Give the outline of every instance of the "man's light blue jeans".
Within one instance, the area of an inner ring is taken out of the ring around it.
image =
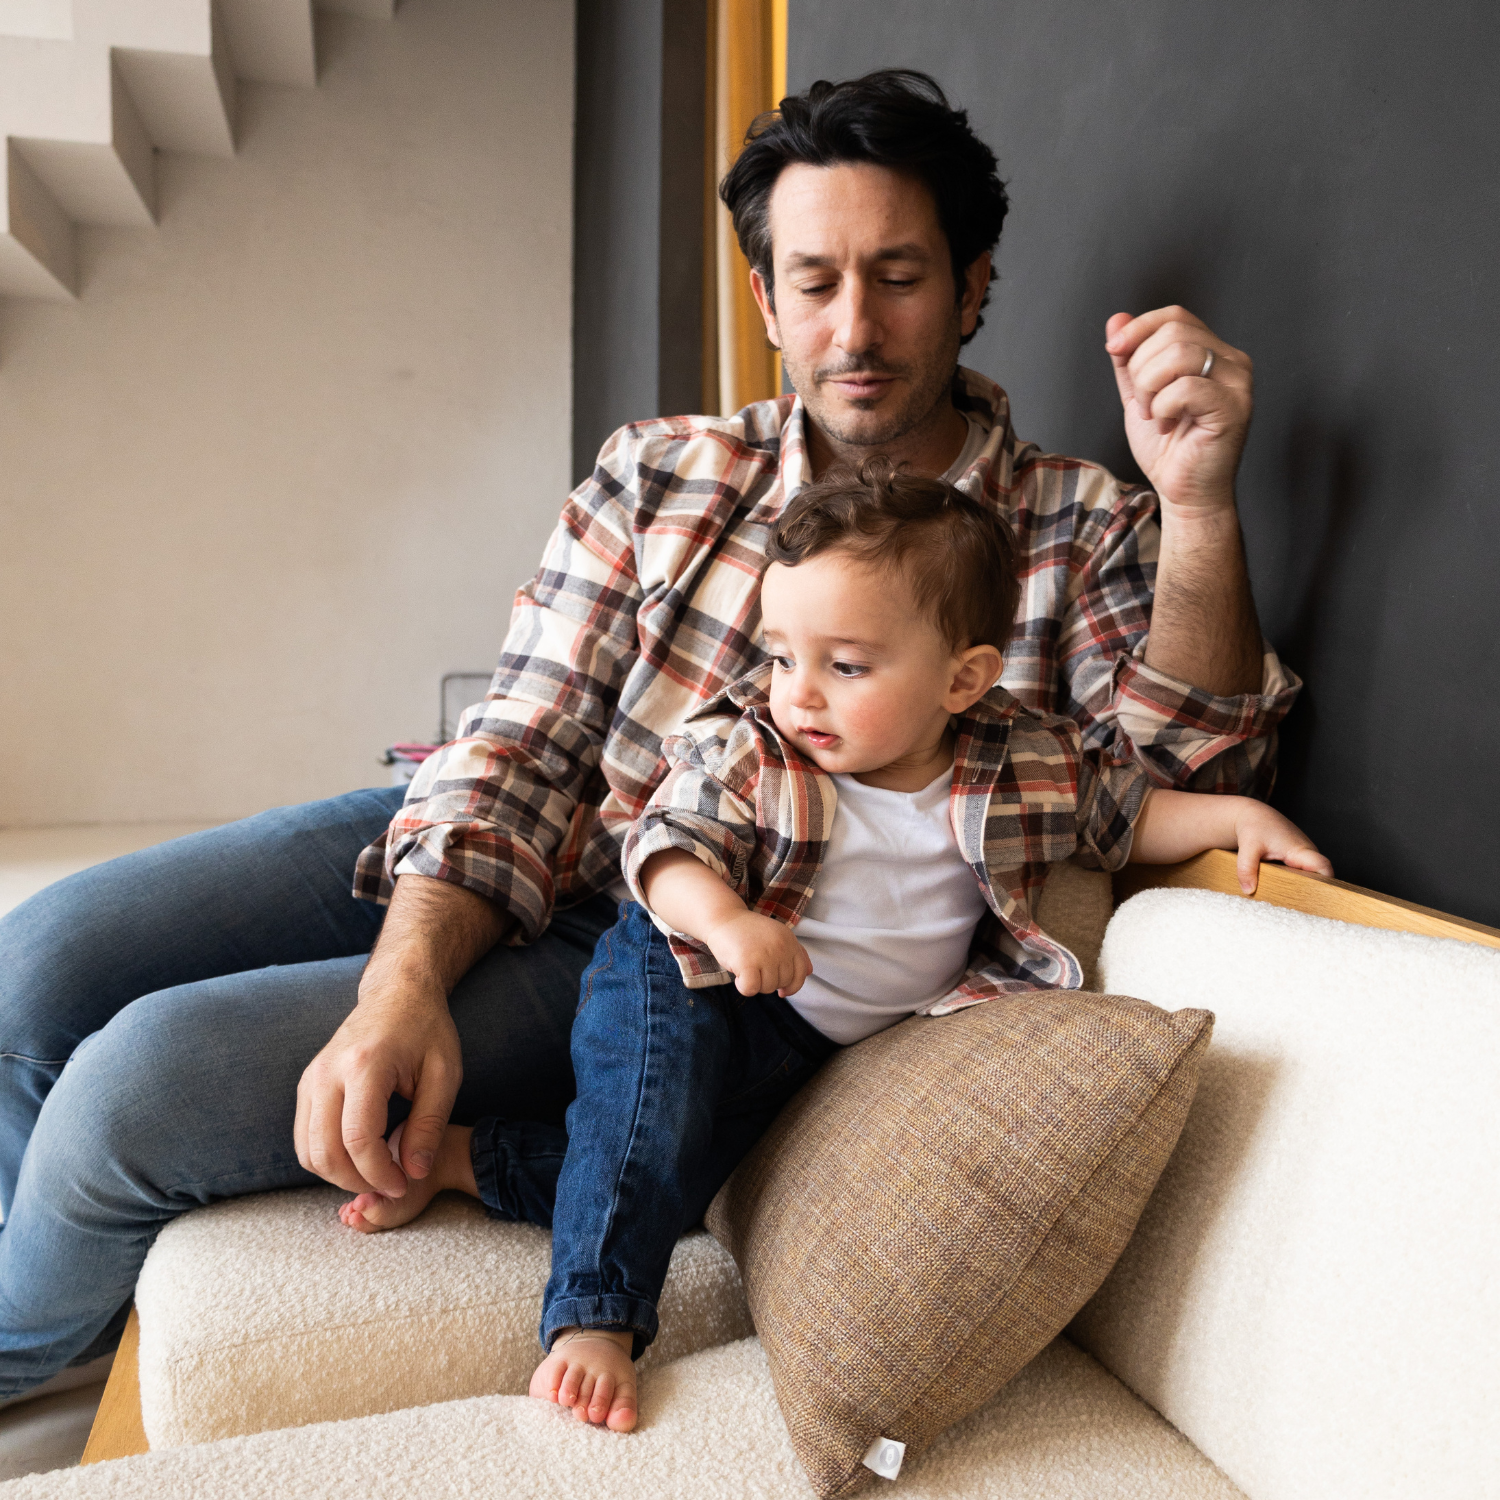
[[[296,1161],[292,1131],[299,1075],[354,1006],[360,977],[383,912],[349,894],[355,858],[386,826],[402,799],[400,790],[372,790],[265,814],[109,862],[54,884],[0,921],[0,1398],[23,1392],[63,1368],[113,1348],[145,1254],[165,1223],[190,1208],[228,1196],[317,1183]],[[459,983],[449,1001],[463,1048],[464,1076],[453,1118],[463,1124],[493,1114],[560,1125],[574,1090],[568,1043],[581,980],[599,936],[615,920],[615,903],[599,897],[557,914],[545,935],[529,948],[496,948]],[[390,1125],[405,1116],[405,1101],[393,1099]]]

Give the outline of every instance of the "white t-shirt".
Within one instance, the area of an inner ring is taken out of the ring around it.
[[[952,767],[921,791],[912,793],[870,787],[845,774],[834,776],[839,798],[828,846],[805,912],[794,931],[812,959],[813,973],[789,1002],[807,1021],[831,1039],[846,1046],[876,1032],[949,991],[964,974],[974,930],[987,908],[979,883],[958,849],[949,814]]]
[[[940,477],[949,484],[955,484],[965,471],[978,457],[990,435],[972,415],[966,415],[968,431],[964,445],[957,459]]]

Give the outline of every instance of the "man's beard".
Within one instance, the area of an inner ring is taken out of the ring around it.
[[[918,366],[893,364],[873,355],[846,359],[807,375],[783,357],[787,376],[794,389],[800,394],[811,418],[831,440],[848,447],[879,449],[898,442],[923,425],[948,397],[957,363],[958,325],[955,317],[951,339],[933,359]],[[889,395],[874,399],[837,401],[825,396],[822,382],[856,373],[890,376],[905,382],[905,398],[892,408]],[[859,422],[856,413],[881,411],[877,423]]]

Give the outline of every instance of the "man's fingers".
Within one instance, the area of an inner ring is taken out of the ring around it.
[[[1206,338],[1196,343],[1175,339],[1132,366],[1132,379],[1137,392],[1145,396],[1155,395],[1180,379],[1204,380],[1205,384],[1216,384],[1227,389],[1239,389],[1249,385],[1249,376],[1232,356],[1236,353],[1218,346],[1217,341]],[[1203,368],[1209,352],[1215,355],[1208,377],[1203,376]]]
[[[362,1077],[346,1093],[341,1124],[341,1141],[355,1169],[371,1189],[389,1198],[401,1198],[407,1190],[406,1175],[392,1158],[384,1136],[388,1119],[390,1088],[382,1090],[374,1080]]]
[[[343,1086],[338,1083],[325,1082],[312,1099],[308,1124],[308,1153],[307,1168],[330,1183],[356,1193],[370,1190],[371,1186],[357,1171],[344,1148],[342,1125],[345,1100]]]
[[[298,1084],[294,1129],[294,1146],[299,1163],[305,1170],[312,1171],[308,1147],[309,1125],[311,1113],[311,1084],[306,1070]]]
[[[1105,325],[1106,339],[1106,347],[1111,349],[1117,335],[1133,321],[1132,315],[1122,312],[1111,315],[1107,320]]]
[[[1112,357],[1118,355],[1130,358],[1139,347],[1166,325],[1176,323],[1207,332],[1206,325],[1194,315],[1179,305],[1171,305],[1131,317],[1121,314],[1113,315],[1106,325],[1107,338],[1106,346]],[[1125,318],[1123,322],[1116,321]]]
[[[1227,395],[1223,389],[1215,390],[1209,381],[1188,377],[1176,381],[1150,398],[1144,414],[1156,421],[1164,431],[1171,431],[1184,416],[1199,418],[1219,417],[1231,420],[1238,416],[1238,402]]]
[[[1130,377],[1138,396],[1153,394],[1177,379],[1187,376],[1202,378],[1207,356],[1213,354],[1208,377],[1222,385],[1250,388],[1253,380],[1253,365],[1248,356],[1223,341],[1202,325],[1173,322],[1162,326],[1133,349],[1128,361]]]
[[[1129,356],[1132,351],[1131,347],[1121,343],[1117,352],[1116,343],[1120,331],[1132,321],[1129,314],[1114,314],[1106,323],[1106,349],[1110,356],[1122,405],[1127,406],[1135,399],[1135,390],[1129,367]]]
[[[408,1176],[424,1178],[430,1171],[453,1107],[460,1081],[452,1072],[443,1056],[430,1054],[424,1061],[401,1142],[402,1167]]]

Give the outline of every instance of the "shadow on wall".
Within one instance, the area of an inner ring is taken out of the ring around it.
[[[1413,831],[1396,812],[1403,798],[1403,762],[1393,742],[1398,729],[1422,715],[1428,684],[1444,675],[1443,662],[1456,643],[1421,634],[1429,614],[1416,586],[1423,557],[1434,549],[1421,501],[1450,482],[1443,461],[1445,417],[1421,382],[1396,377],[1400,356],[1395,351],[1385,363],[1379,393],[1355,393],[1342,420],[1311,412],[1292,423],[1283,441],[1283,490],[1292,538],[1282,596],[1290,604],[1277,632],[1278,649],[1308,680],[1299,703],[1284,727],[1276,804],[1332,851],[1351,879],[1375,885],[1396,856],[1416,855]],[[1407,670],[1392,673],[1397,659],[1404,659]]]

